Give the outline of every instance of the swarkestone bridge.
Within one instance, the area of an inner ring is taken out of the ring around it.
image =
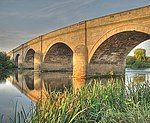
[[[14,59],[16,66],[24,68],[34,68],[35,71],[57,71],[62,70],[73,71],[73,77],[84,77],[87,75],[96,74],[100,73],[103,74],[111,72],[118,73],[116,74],[124,73],[125,59],[128,53],[136,46],[142,42],[146,41],[146,40],[150,39],[150,5],[144,7],[135,9],[106,16],[90,20],[80,22],[76,24],[63,28],[57,30],[40,36],[23,44],[9,52],[9,55]]]

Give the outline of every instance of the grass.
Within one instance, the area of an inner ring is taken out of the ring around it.
[[[100,83],[102,82],[95,80],[93,80],[86,85],[86,86],[75,92],[74,91],[73,89],[69,90],[66,89],[63,93],[61,92],[56,92],[54,91],[49,93],[48,100],[43,103],[42,101],[35,106],[28,115],[23,108],[21,112],[17,112],[15,116],[16,116],[14,121],[18,123],[18,122],[23,117],[25,123],[150,123],[150,87],[149,83],[145,83],[136,85],[131,85],[128,87],[123,86],[122,81],[118,79],[115,80],[113,79],[109,81],[108,82],[105,86]],[[19,118],[19,120],[15,119]]]

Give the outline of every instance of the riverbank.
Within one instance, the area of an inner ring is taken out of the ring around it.
[[[150,68],[150,57],[145,57],[142,59],[138,59],[134,56],[127,56],[126,61],[126,68],[137,69],[143,69]]]
[[[55,123],[71,123],[92,122],[109,123],[124,122],[131,123],[129,122],[139,123],[137,122],[143,123],[150,122],[150,87],[149,83],[144,83],[137,85],[131,86],[131,85],[127,88],[120,83],[125,83],[120,80],[116,79],[114,79],[110,81],[104,86],[100,82],[95,80],[92,81],[80,90],[77,91],[69,90],[66,89],[63,93],[61,92],[56,92],[54,91],[49,93],[48,99],[47,102],[41,103],[38,104],[35,110],[36,111],[32,110],[30,113],[30,117],[28,119],[26,113],[22,112],[16,113],[19,118],[22,116],[26,122],[35,123],[41,122],[42,123],[46,122]]]
[[[137,70],[138,69],[145,69],[150,68],[150,62],[142,62],[139,61],[135,62],[131,64],[126,64],[126,68],[129,68]]]

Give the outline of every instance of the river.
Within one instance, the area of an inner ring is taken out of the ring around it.
[[[11,118],[13,119],[15,112],[15,110],[20,111],[24,106],[25,111],[28,112],[31,110],[31,107],[35,106],[36,102],[40,99],[42,99],[48,94],[48,90],[62,91],[66,88],[70,89],[73,85],[74,88],[78,87],[82,85],[82,82],[78,84],[78,81],[72,81],[71,73],[70,73],[49,72],[40,74],[38,72],[28,71],[22,72],[24,71],[15,71],[14,75],[12,75],[5,80],[7,81],[4,81],[0,82],[0,123],[3,122],[3,123],[7,122],[11,122]],[[145,82],[150,82],[150,69],[140,70],[138,70],[126,69],[125,76],[125,81],[126,85],[130,84],[132,82],[140,83]]]

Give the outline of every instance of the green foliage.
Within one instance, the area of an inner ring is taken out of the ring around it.
[[[127,68],[138,69],[150,68],[150,57],[146,57],[146,50],[144,49],[138,48],[140,49],[136,49],[134,53],[134,56],[127,56],[126,61],[126,66]]]
[[[136,59],[135,58],[131,56],[127,56],[126,60],[126,64],[134,64]]]
[[[48,98],[48,102],[44,103],[46,104],[39,103],[34,111],[32,109],[32,111],[31,115],[27,122],[26,118],[25,117],[26,123],[146,123],[150,122],[150,114],[149,116],[150,108],[150,87],[147,83],[139,85],[129,86],[127,90],[125,89],[126,88],[119,83],[123,83],[122,81],[118,80],[111,80],[107,85],[103,86],[101,85],[99,81],[95,80],[92,80],[92,81],[80,90],[79,89],[76,93],[73,91],[69,92],[67,89],[64,93],[60,92],[51,92]]]
[[[4,71],[0,71],[0,82],[5,82],[5,79],[11,75],[12,73],[13,75],[13,70],[6,70]]]
[[[0,71],[2,71],[6,69],[11,69],[15,66],[14,65],[13,63],[7,55],[6,53],[2,52],[0,52]]]
[[[135,62],[132,67],[135,68],[139,69],[140,68],[144,68],[144,66],[143,62],[139,61],[135,61]]]
[[[150,62],[150,57],[147,57],[146,60],[148,62]]]
[[[135,60],[141,61],[145,61],[146,59],[146,50],[144,49],[139,48],[134,51],[134,57],[137,59]]]
[[[136,60],[133,64],[126,64],[126,68],[137,69],[141,69],[150,68],[150,62],[144,62]]]
[[[9,76],[12,72],[12,70],[14,66],[13,62],[12,62],[5,52],[0,52],[0,81],[2,81]]]

